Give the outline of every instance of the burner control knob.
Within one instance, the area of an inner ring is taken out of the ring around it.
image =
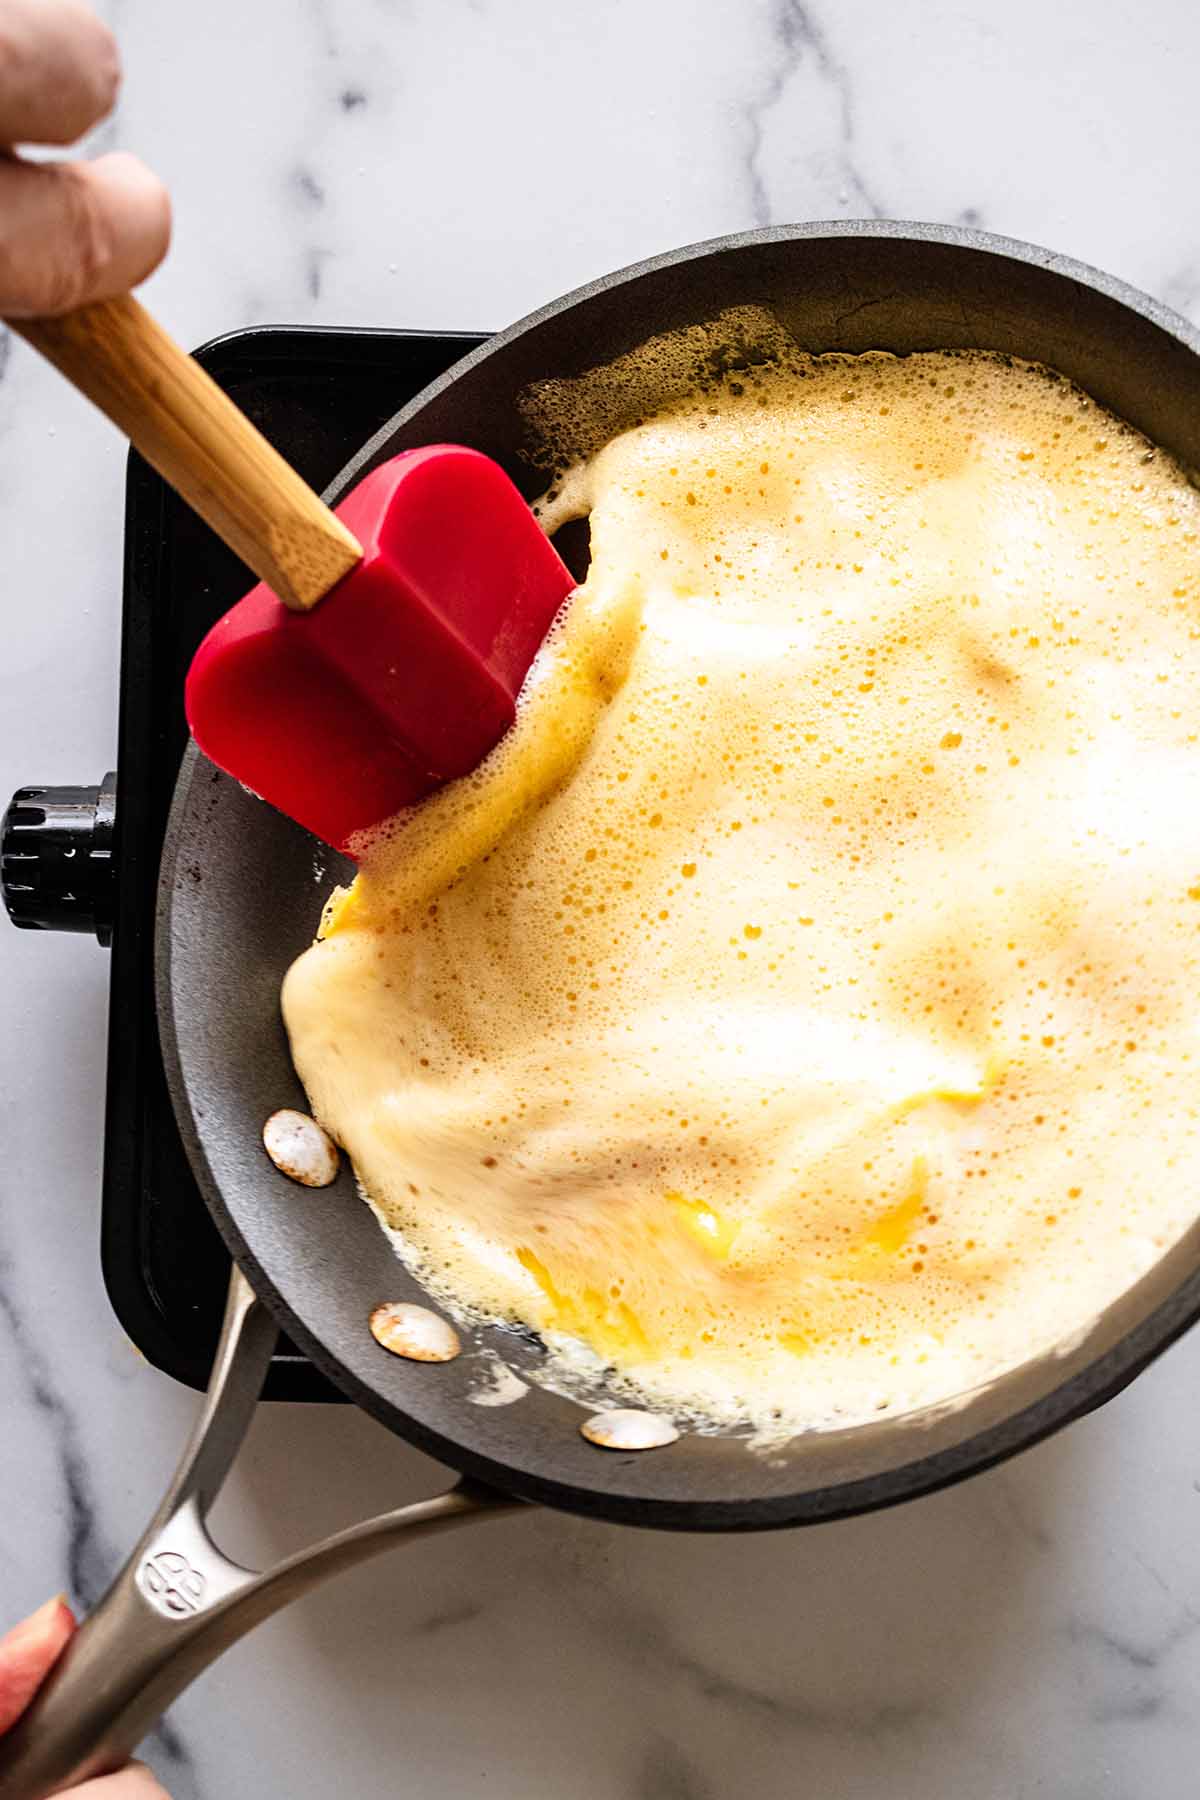
[[[0,824],[0,887],[11,921],[22,928],[81,932],[94,930],[102,946],[111,942],[114,902],[114,865],[112,855],[116,805],[116,775],[110,772],[98,787],[27,787],[16,792]]]

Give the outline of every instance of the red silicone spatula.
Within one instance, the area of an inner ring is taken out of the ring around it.
[[[148,460],[262,580],[211,629],[194,658],[185,690],[189,723],[202,751],[246,786],[337,848],[353,852],[353,837],[480,762],[513,721],[517,694],[534,655],[574,582],[510,480],[491,459],[462,446],[438,445],[407,452],[378,467],[332,512],[214,383],[130,295],[56,319],[14,321],[14,326],[107,414]]]

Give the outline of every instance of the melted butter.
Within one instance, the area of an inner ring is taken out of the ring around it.
[[[740,1224],[723,1217],[704,1201],[688,1198],[679,1194],[671,1193],[666,1196],[682,1226],[689,1234],[715,1257],[723,1259],[728,1256],[740,1228]]]
[[[868,1229],[863,1240],[862,1252],[894,1256],[908,1245],[914,1230],[926,1209],[929,1175],[927,1158],[922,1155],[914,1159],[909,1193],[900,1201],[883,1212]]]
[[[359,879],[327,905],[320,940],[289,972],[283,1002],[293,1053],[316,1114],[348,1152],[373,1203],[431,1289],[470,1315],[526,1321],[552,1345],[548,1380],[583,1346],[645,1403],[712,1421],[802,1430],[942,1400],[1076,1333],[1194,1219],[1200,1182],[1196,1064],[1200,854],[1189,823],[1200,814],[1199,499],[1170,461],[1058,377],[996,357],[810,358],[726,380],[621,433],[559,483],[545,523],[590,513],[592,568],[531,670],[516,727],[485,765],[366,844]]]

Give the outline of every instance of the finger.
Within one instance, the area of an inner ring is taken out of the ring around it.
[[[138,160],[121,152],[89,162],[27,163],[15,157],[0,161],[0,317],[53,316],[122,292],[144,279],[163,258],[170,238],[170,203],[164,186]]]
[[[146,1766],[140,1763],[133,1763],[112,1775],[89,1781],[70,1789],[66,1800],[171,1800],[165,1790]]]
[[[23,1712],[75,1629],[75,1620],[64,1598],[57,1595],[0,1639],[0,1732],[6,1731]]]
[[[120,83],[119,53],[111,31],[79,0],[5,0],[0,10],[0,143],[36,142],[67,145],[112,110]]]

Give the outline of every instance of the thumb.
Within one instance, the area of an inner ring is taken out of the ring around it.
[[[73,1614],[62,1595],[49,1601],[0,1639],[0,1733],[8,1730],[24,1711],[76,1628]]]

